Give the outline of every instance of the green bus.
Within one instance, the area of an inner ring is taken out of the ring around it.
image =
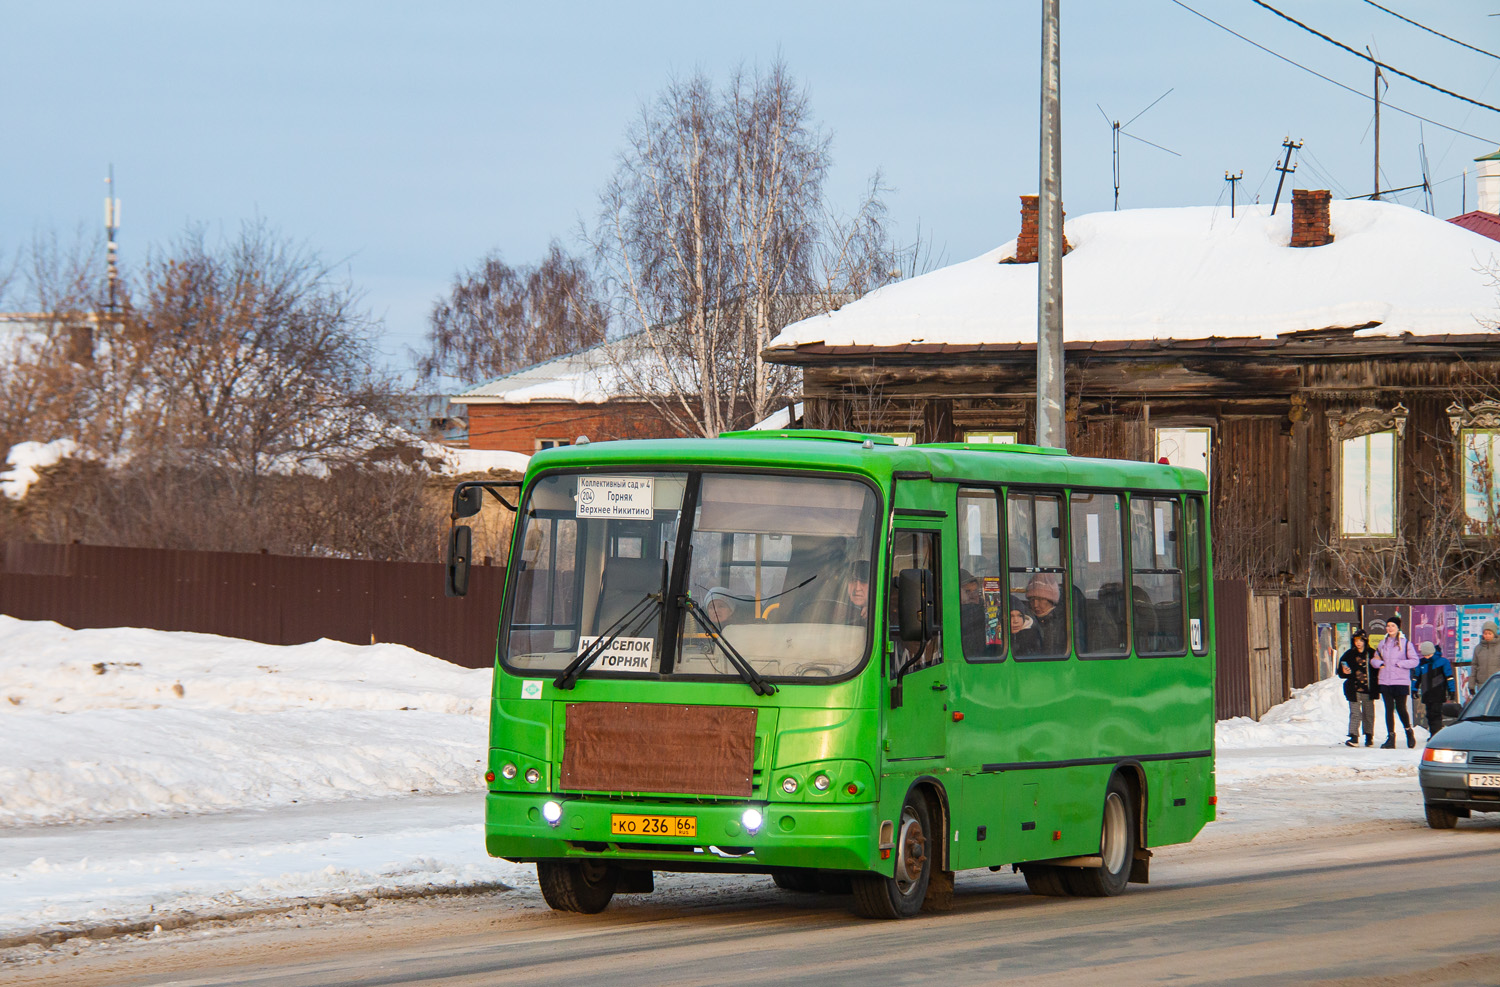
[[[859,914],[890,919],[948,907],[955,871],[1013,865],[1036,894],[1106,896],[1147,880],[1152,847],[1190,841],[1214,815],[1214,641],[1205,476],[1166,465],[1072,457],[1059,450],[1019,445],[897,445],[885,436],[810,430],[730,432],[714,440],[585,442],[536,454],[521,486],[499,629],[488,760],[485,829],[488,854],[536,865],[542,892],[553,909],[596,913],[617,893],[650,892],[656,870],[769,874],[780,888],[852,893]],[[449,541],[448,593],[466,591],[471,533],[455,524]],[[465,483],[454,493],[454,521],[478,513],[485,489],[511,508],[492,482]]]

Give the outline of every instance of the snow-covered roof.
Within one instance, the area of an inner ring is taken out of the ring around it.
[[[581,403],[602,403],[619,396],[626,388],[620,364],[632,357],[639,344],[636,334],[598,344],[576,352],[562,355],[501,376],[452,398],[454,404],[521,404],[546,401],[565,401]]]
[[[1490,272],[1500,256],[1500,244],[1479,234],[1403,206],[1381,202],[1331,202],[1332,244],[1308,248],[1290,248],[1291,208],[1285,205],[1272,217],[1269,206],[1243,206],[1234,219],[1221,207],[1144,209],[1088,214],[1068,220],[1065,233],[1072,248],[1063,261],[1064,337],[1071,342],[1260,338],[1322,329],[1360,327],[1355,336],[1476,334],[1500,320],[1500,297]],[[1037,311],[1037,265],[1004,262],[1015,255],[1015,240],[976,258],[880,289],[833,312],[793,323],[771,342],[771,351],[788,352],[801,345],[900,347],[910,344],[1035,344]]]

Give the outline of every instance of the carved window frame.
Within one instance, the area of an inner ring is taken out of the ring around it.
[[[1484,400],[1467,407],[1456,401],[1446,409],[1454,436],[1456,465],[1458,472],[1458,488],[1462,500],[1465,523],[1465,535],[1477,537],[1494,534],[1498,528],[1494,517],[1476,518],[1469,510],[1468,444],[1464,435],[1474,433],[1491,435],[1490,443],[1492,450],[1500,441],[1500,401]],[[1490,470],[1491,499],[1494,486],[1500,478],[1500,472],[1492,458]]]
[[[1334,449],[1336,502],[1334,524],[1340,538],[1348,540],[1388,541],[1399,538],[1402,496],[1401,467],[1405,427],[1409,411],[1402,403],[1387,410],[1368,406],[1340,414],[1331,414],[1328,420],[1331,442]],[[1344,457],[1347,443],[1352,440],[1386,432],[1392,433],[1392,511],[1390,532],[1348,532],[1344,525],[1345,475]]]

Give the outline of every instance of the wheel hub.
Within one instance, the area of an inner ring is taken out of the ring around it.
[[[895,877],[899,890],[904,894],[908,892],[913,884],[919,880],[927,860],[925,832],[914,814],[903,814],[895,871]]]

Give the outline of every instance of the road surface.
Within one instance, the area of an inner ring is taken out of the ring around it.
[[[515,902],[515,891],[385,903],[362,909],[312,909],[255,923],[168,933],[0,965],[0,983],[152,985],[454,985],[598,983],[604,985],[892,984],[1147,984],[1491,985],[1500,983],[1500,817],[1462,821],[1456,831],[1430,832],[1415,817],[1327,827],[1209,831],[1191,846],[1161,849],[1153,863],[1153,883],[1109,900],[1048,899],[1029,895],[1019,875],[981,871],[960,873],[953,912],[900,922],[871,922],[851,916],[846,898],[781,892],[764,877],[696,884],[692,877],[664,881],[657,895],[622,897],[599,916],[558,915]]]

